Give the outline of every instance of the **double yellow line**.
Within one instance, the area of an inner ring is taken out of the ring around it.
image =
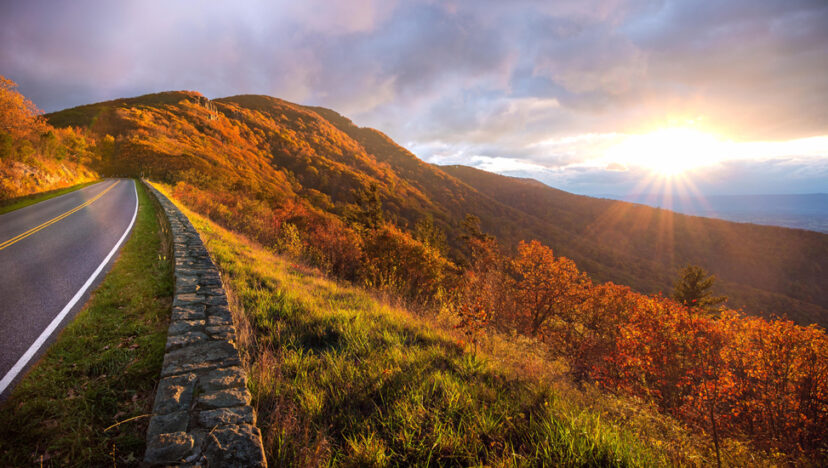
[[[1,250],[23,239],[34,234],[47,227],[58,222],[76,212],[90,205],[105,195],[109,191],[117,185],[121,181],[116,181],[116,182],[91,199],[80,205],[46,222],[12,238],[0,244],[0,250]]]

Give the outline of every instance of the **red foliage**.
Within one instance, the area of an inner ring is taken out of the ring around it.
[[[540,337],[570,361],[573,374],[577,380],[591,379],[610,389],[644,397],[657,403],[661,409],[700,429],[718,435],[748,437],[757,447],[794,453],[803,451],[813,456],[828,450],[825,429],[828,425],[828,335],[817,326],[801,327],[790,321],[748,317],[734,311],[725,311],[716,319],[664,297],[639,294],[612,283],[593,285],[568,258],[554,257],[551,250],[536,241],[521,244],[514,259],[506,261],[496,248],[479,248],[477,258],[486,258],[466,271],[464,286],[459,289],[461,319],[472,317],[478,309],[511,315],[510,320],[498,320],[497,325],[509,324],[520,332]]]

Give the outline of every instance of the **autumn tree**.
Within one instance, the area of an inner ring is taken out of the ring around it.
[[[361,275],[366,284],[374,288],[388,290],[421,303],[432,302],[445,286],[445,279],[454,269],[452,264],[433,249],[429,248],[403,231],[390,224],[386,224],[381,227],[365,233],[363,246],[365,257]]]
[[[596,285],[589,289],[585,301],[578,306],[577,324],[560,328],[557,333],[558,349],[570,359],[570,372],[577,381],[585,380],[589,377],[596,363],[614,353],[621,338],[622,324],[627,324],[633,311],[638,306],[639,296],[628,287],[617,285],[609,282]]]
[[[520,305],[520,314],[530,335],[538,335],[542,327],[554,318],[562,322],[571,324],[575,319],[575,307],[584,301],[589,281],[586,275],[578,270],[574,262],[564,257],[555,257],[551,248],[545,246],[536,240],[528,243],[522,241],[518,247],[518,254],[510,266],[515,278],[517,299]]]
[[[684,268],[680,273],[680,277],[674,286],[672,298],[688,307],[704,311],[710,314],[715,314],[718,310],[720,305],[724,303],[728,298],[724,296],[716,296],[712,295],[711,289],[715,283],[716,277],[707,273],[701,266],[691,265]]]
[[[8,79],[0,75],[0,133],[4,133],[17,138],[29,135],[32,131],[41,129],[43,125],[39,110],[32,102],[16,91],[17,85],[14,81]]]
[[[515,293],[512,279],[506,271],[509,260],[503,253],[496,239],[482,231],[479,218],[469,213],[461,224],[464,233],[459,237],[463,242],[467,263],[458,288],[460,308],[458,314],[462,322],[464,318],[464,308],[478,311],[471,315],[465,314],[466,317],[477,316],[479,311],[485,311],[486,323],[502,327],[515,327]]]

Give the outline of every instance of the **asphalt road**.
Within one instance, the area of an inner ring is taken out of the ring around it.
[[[127,179],[108,179],[97,184],[14,211],[0,216],[0,401],[14,385],[83,306],[91,292],[102,279],[131,231],[137,211],[138,201],[134,181]]]

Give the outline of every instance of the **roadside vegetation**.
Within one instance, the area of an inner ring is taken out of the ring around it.
[[[413,313],[363,290],[329,279],[319,270],[278,255],[236,233],[226,230],[179,205],[189,215],[222,273],[232,299],[239,343],[244,358],[269,462],[273,466],[445,466],[627,466],[702,465],[716,462],[709,442],[692,434],[680,423],[639,400],[607,393],[592,385],[572,385],[563,363],[554,361],[541,343],[529,338],[490,333],[472,343],[454,315]],[[730,440],[726,461],[736,465],[755,464],[760,461],[748,448]]]
[[[19,209],[53,198],[72,192],[99,182],[98,180],[78,184],[70,187],[42,192],[16,198],[0,201],[0,214],[7,213]]]
[[[169,244],[161,230],[163,213],[140,182],[138,188],[140,207],[133,231],[110,271],[83,309],[63,331],[40,360],[20,382],[7,400],[0,405],[0,467],[28,466],[137,466],[143,457],[146,430],[162,363],[172,294],[172,279]]]
[[[500,243],[497,238],[484,232],[478,218],[469,215],[462,223],[461,248],[446,250],[444,231],[424,217],[411,229],[389,217],[375,188],[355,192],[355,203],[348,205],[341,217],[319,215],[301,200],[284,202],[270,211],[263,203],[247,203],[235,194],[227,198],[213,192],[196,188],[186,182],[179,182],[169,190],[182,203],[237,232],[247,234],[268,247],[337,278],[390,297],[424,317],[447,315],[471,347],[497,334],[535,341],[547,354],[547,363],[563,362],[568,376],[576,385],[595,385],[607,392],[640,398],[658,409],[665,417],[675,418],[720,453],[712,462],[741,454],[744,443],[761,456],[795,463],[825,461],[828,449],[824,428],[828,423],[828,336],[819,325],[801,326],[789,320],[760,318],[702,302],[685,304],[664,296],[640,294],[625,286],[595,281],[573,262],[537,240],[519,243],[514,251]]]
[[[96,144],[95,138],[88,132],[70,127],[58,129],[48,124],[34,104],[16,91],[16,83],[0,75],[0,213],[11,211],[5,202],[29,195],[65,188],[98,179],[97,173],[93,168],[100,159],[102,146]]]

